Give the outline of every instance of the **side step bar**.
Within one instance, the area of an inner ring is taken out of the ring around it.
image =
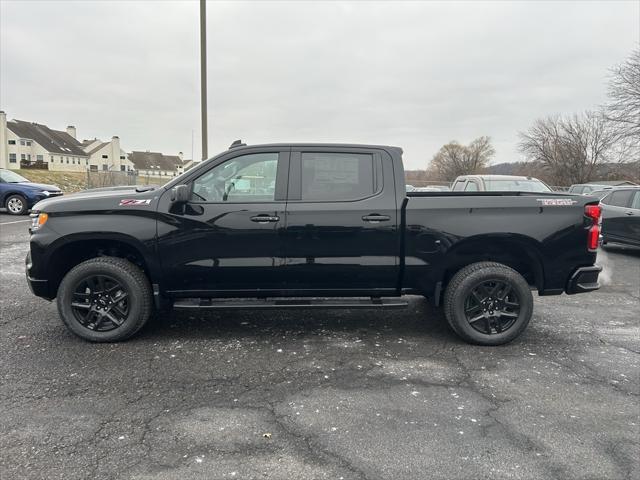
[[[352,299],[348,298],[338,299],[223,299],[201,298],[176,299],[173,306],[177,309],[334,309],[375,309],[380,308],[384,309],[401,308],[407,307],[408,303],[403,300],[374,298],[368,299]]]

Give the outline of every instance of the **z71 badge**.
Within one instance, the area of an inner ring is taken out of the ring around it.
[[[578,201],[567,198],[548,198],[540,199],[540,198],[536,200],[544,206],[571,206],[577,203]]]
[[[151,203],[151,199],[123,199],[119,201],[119,206],[145,206],[150,204]]]

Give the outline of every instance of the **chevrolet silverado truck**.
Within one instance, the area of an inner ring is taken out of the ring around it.
[[[403,295],[423,295],[443,310],[452,329],[465,341],[483,345],[498,345],[511,341],[524,331],[532,316],[534,290],[540,295],[573,294],[597,290],[600,267],[595,264],[600,225],[600,208],[595,198],[550,192],[406,192],[401,149],[396,147],[346,144],[278,144],[251,146],[236,142],[228,150],[194,167],[163,186],[80,193],[42,201],[34,207],[26,269],[27,280],[34,295],[56,301],[61,320],[76,335],[93,342],[121,341],[137,333],[157,309],[401,308],[407,305]]]

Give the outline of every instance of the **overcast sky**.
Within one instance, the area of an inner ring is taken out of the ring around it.
[[[640,40],[640,2],[395,2],[254,2],[208,2],[209,154],[216,154],[238,137],[249,143],[311,141],[379,143],[403,146],[408,168],[424,168],[441,145],[455,139],[465,143],[480,135],[492,136],[497,153],[493,163],[518,160],[517,134],[540,116],[592,109],[605,100],[608,69],[628,56]],[[74,123],[81,138],[120,136],[125,150],[151,150],[191,157],[193,132],[194,157],[200,157],[198,1],[26,1],[0,0],[0,107],[12,118],[42,123],[58,129]]]

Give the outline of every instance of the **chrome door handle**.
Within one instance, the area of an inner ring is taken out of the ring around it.
[[[390,217],[386,215],[370,214],[371,215],[366,215],[362,217],[363,221],[372,223],[376,223],[384,221],[389,221]]]
[[[259,223],[263,223],[278,222],[280,218],[277,216],[262,215],[259,215],[250,217],[251,221]]]

